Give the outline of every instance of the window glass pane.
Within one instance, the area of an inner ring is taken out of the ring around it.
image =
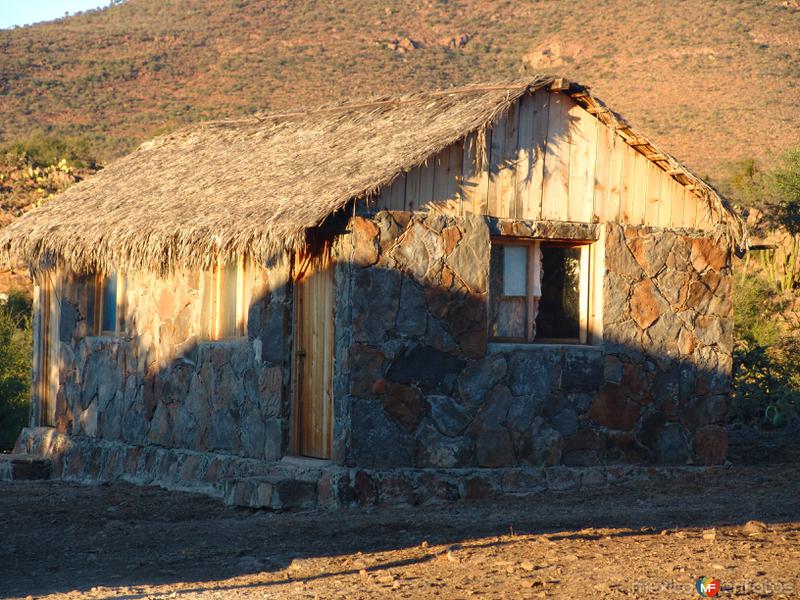
[[[542,245],[541,299],[539,303],[536,325],[537,338],[579,339],[580,327],[580,247],[559,247]]]
[[[232,262],[220,267],[219,276],[219,305],[217,314],[218,316],[218,337],[232,337],[237,335],[237,313],[238,267],[236,262]]]
[[[526,336],[527,318],[527,300],[524,294],[526,290],[527,256],[527,246],[507,246],[492,244],[490,267],[490,336],[496,338],[503,338],[524,340]],[[521,278],[521,280],[506,282],[512,278]],[[507,291],[514,295],[506,295]]]
[[[527,289],[527,266],[528,246],[503,246],[503,296],[525,296]]]
[[[117,280],[116,273],[103,278],[102,295],[102,306],[101,327],[102,331],[108,332],[112,332],[116,330],[117,314]]]

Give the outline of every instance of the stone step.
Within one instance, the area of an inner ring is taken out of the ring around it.
[[[223,497],[226,505],[254,508],[263,508],[275,510],[300,509],[306,509],[315,507],[317,503],[317,478],[311,477],[306,472],[297,476],[282,474],[228,479],[223,482]]]
[[[51,471],[51,460],[42,456],[23,454],[0,454],[0,481],[33,480],[49,479]]]

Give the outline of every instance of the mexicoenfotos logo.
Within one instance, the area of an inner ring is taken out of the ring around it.
[[[703,597],[716,597],[720,590],[720,582],[718,579],[702,576],[696,580],[696,591]]]

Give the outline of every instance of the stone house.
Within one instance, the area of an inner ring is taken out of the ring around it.
[[[602,484],[648,466],[722,463],[732,352],[731,253],[747,236],[741,221],[710,186],[627,124],[581,85],[545,76],[506,85],[483,85],[276,115],[200,124],[155,139],[20,219],[0,234],[0,251],[7,264],[28,266],[35,281],[35,338],[30,425],[19,438],[16,452],[50,460],[54,477],[92,481],[118,479],[202,491],[247,506],[411,502],[583,484]]]

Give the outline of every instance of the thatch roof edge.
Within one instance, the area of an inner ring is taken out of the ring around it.
[[[356,119],[409,103],[448,101],[464,93],[464,102],[470,102],[469,93],[479,108],[474,115],[461,113],[458,129],[408,150],[394,162],[364,177],[354,177],[313,210],[304,211],[302,223],[282,205],[270,216],[247,219],[239,214],[235,227],[228,224],[212,227],[207,224],[167,231],[155,220],[152,231],[145,227],[133,228],[114,222],[116,230],[87,233],[87,242],[79,243],[59,228],[58,209],[50,210],[50,203],[34,210],[0,232],[0,260],[8,265],[25,264],[33,271],[53,265],[68,266],[75,271],[150,270],[165,272],[180,266],[205,268],[215,259],[227,261],[237,254],[247,254],[262,264],[271,261],[279,253],[298,249],[306,243],[306,231],[319,226],[333,214],[354,202],[371,197],[402,174],[426,162],[445,148],[476,133],[480,136],[524,94],[545,87],[566,93],[625,139],[636,140],[635,148],[651,160],[657,154],[659,167],[669,171],[680,184],[692,186],[694,192],[704,199],[717,217],[718,232],[733,246],[743,247],[748,239],[744,223],[717,191],[673,157],[659,149],[591,93],[587,87],[548,75],[542,75],[510,83],[475,85],[429,93],[379,98],[366,102],[325,106],[312,110],[209,122],[189,126],[144,143],[133,153],[114,162],[107,168],[125,172],[125,164],[147,159],[147,153],[173,143],[180,148],[195,134],[264,125],[266,135],[272,135],[276,129],[309,119],[321,123],[325,117],[335,126],[339,119]],[[96,197],[109,185],[110,171],[105,179],[101,173],[73,186],[51,202],[58,203],[60,198]],[[99,192],[93,183],[102,181]]]

